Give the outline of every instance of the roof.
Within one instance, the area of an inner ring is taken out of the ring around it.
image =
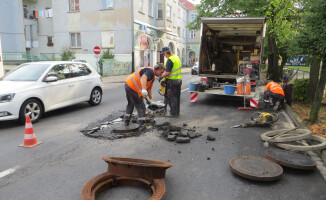
[[[240,18],[201,18],[201,21],[205,24],[211,29],[215,31],[218,31],[219,36],[230,36],[234,35],[243,36],[256,36],[257,32],[262,31],[264,31],[264,27],[266,19],[263,17],[244,17]]]
[[[195,9],[195,8],[194,4],[193,4],[186,0],[179,0],[179,1],[186,9],[191,10]]]

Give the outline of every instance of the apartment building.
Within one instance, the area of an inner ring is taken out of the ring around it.
[[[120,59],[133,61],[134,65],[134,70],[140,67],[147,66],[152,66],[159,62],[165,62],[164,57],[159,53],[164,46],[169,46],[173,53],[179,56],[183,65],[189,65],[190,61],[198,57],[199,47],[199,36],[198,32],[194,33],[188,30],[186,26],[196,13],[194,5],[185,0],[65,0],[1,0],[7,5],[6,10],[3,5],[0,8],[0,15],[7,16],[12,13],[19,13],[13,18],[8,18],[8,22],[0,17],[0,31],[2,38],[2,49],[4,53],[15,52],[28,52],[39,57],[52,53],[57,55],[62,53],[64,49],[73,50],[79,59],[84,59],[96,66],[97,58],[92,51],[95,46],[99,46],[104,50],[108,49],[115,54],[115,59]]]

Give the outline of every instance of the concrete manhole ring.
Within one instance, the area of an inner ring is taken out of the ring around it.
[[[94,177],[87,182],[84,186],[82,190],[82,199],[85,200],[95,200],[97,195],[101,192],[107,189],[117,186],[142,186],[146,188],[149,188],[152,192],[152,197],[148,199],[151,200],[159,200],[164,196],[165,190],[165,186],[163,180],[159,179],[149,180],[137,178],[125,177],[121,177],[113,175],[107,172]]]
[[[265,154],[267,158],[283,166],[284,166],[296,169],[300,169],[309,170],[314,169],[316,168],[316,164],[310,157],[297,153],[289,151],[278,149],[270,149],[265,151]]]
[[[241,156],[240,156],[232,158],[229,162],[229,166],[232,171],[242,177],[253,180],[260,181],[273,181],[281,178],[281,177],[283,173],[283,169],[280,165],[269,160],[265,158],[257,156],[245,155]]]
[[[309,140],[313,140],[319,142],[319,144],[306,146],[298,145],[289,144],[281,143],[275,143],[277,146],[287,150],[294,151],[318,151],[324,149],[326,149],[326,139],[312,134]]]
[[[123,134],[130,133],[138,131],[139,127],[139,125],[135,123],[131,123],[127,126],[126,126],[122,123],[116,123],[109,126],[112,128],[112,132],[114,133],[118,133]]]
[[[307,139],[311,137],[312,133],[313,132],[307,129],[297,129],[289,132],[285,134],[280,136],[273,139],[271,139],[272,137],[284,132],[288,131],[288,129],[281,129],[279,130],[275,130],[263,133],[262,135],[261,133],[261,140],[275,143],[273,142],[290,142]]]

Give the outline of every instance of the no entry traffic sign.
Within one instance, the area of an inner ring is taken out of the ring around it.
[[[101,50],[99,46],[95,46],[93,50],[94,53],[96,54],[100,54],[101,52]]]

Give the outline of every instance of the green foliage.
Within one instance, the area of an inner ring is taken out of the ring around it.
[[[309,80],[310,79],[296,79],[294,82],[293,92],[293,96],[294,100],[304,102],[308,99]]]
[[[66,48],[61,55],[61,60],[66,61],[71,60],[76,58],[75,56],[75,52],[72,51],[67,48]]]
[[[104,51],[102,56],[101,59],[110,59],[114,58],[114,54],[111,53],[109,48],[108,50],[107,48],[107,51]]]

